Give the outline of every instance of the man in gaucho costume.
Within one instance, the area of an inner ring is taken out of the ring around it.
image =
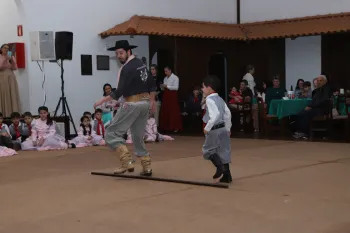
[[[117,100],[123,96],[124,100],[109,126],[106,128],[105,139],[107,145],[113,149],[117,149],[117,152],[120,157],[121,166],[114,171],[115,174],[121,174],[127,172],[133,172],[134,168],[133,159],[125,144],[124,136],[129,128],[132,136],[134,151],[135,155],[141,159],[141,163],[143,170],[139,175],[148,176],[152,176],[151,161],[149,153],[146,149],[143,138],[145,129],[150,109],[153,113],[155,110],[155,104],[156,84],[154,80],[147,69],[147,67],[142,60],[135,57],[130,50],[138,46],[131,46],[126,40],[116,41],[115,47],[107,49],[116,52],[116,55],[122,65],[121,69],[119,70],[117,82],[117,88],[109,95],[96,102],[94,106],[95,108],[105,102],[113,99]]]

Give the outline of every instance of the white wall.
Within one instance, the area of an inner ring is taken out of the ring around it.
[[[290,18],[324,14],[346,12],[350,12],[350,0],[292,0],[294,1],[289,0],[241,0],[241,23],[270,20]]]
[[[302,79],[312,82],[313,78],[321,74],[321,36],[311,36],[309,37],[299,37],[294,40],[286,39],[285,49],[286,55],[286,87],[289,91],[292,84],[295,91],[295,86],[298,79]]]
[[[118,67],[115,60],[111,60],[111,71],[96,71],[96,55],[114,55],[113,52],[106,51],[106,44],[112,46],[119,37],[110,37],[104,40],[99,39],[98,33],[126,20],[134,14],[164,17],[180,18],[231,23],[235,23],[236,17],[236,3],[231,0],[222,0],[219,5],[211,0],[180,0],[176,1],[170,0],[131,0],[127,1],[121,0],[103,0],[97,1],[75,0],[34,0],[28,1],[16,0],[18,8],[25,23],[24,32],[27,45],[29,41],[28,35],[29,31],[72,31],[74,36],[73,61],[64,61],[65,75],[65,91],[76,125],[83,111],[92,110],[92,104],[102,96],[102,86],[106,83],[115,84]],[[26,98],[22,91],[23,98],[28,100],[31,112],[35,113],[38,107],[44,103],[44,92],[42,88],[42,75],[36,62],[31,62],[28,55],[28,66],[26,70],[29,74],[29,81],[26,87],[21,86],[21,90],[26,89],[30,98]],[[56,106],[61,94],[60,85],[60,70],[57,64],[51,63],[45,63],[46,76],[45,89],[47,96],[46,104],[52,112]],[[93,54],[93,76],[81,76],[80,71],[80,54]],[[130,42],[139,46],[134,52],[140,56],[144,56],[149,60],[148,36],[128,38]],[[6,19],[0,14],[0,22]],[[30,54],[30,48],[27,48],[27,54]],[[9,2],[12,0],[1,0]]]
[[[1,30],[0,43],[2,44],[11,42],[18,41],[17,32],[17,27],[21,22],[20,18],[15,1],[11,0],[1,0],[0,15],[1,15],[0,26]]]

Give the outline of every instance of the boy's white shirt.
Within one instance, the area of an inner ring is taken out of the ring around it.
[[[207,96],[206,101],[206,106],[208,110],[209,118],[209,119],[204,129],[207,131],[210,131],[214,125],[220,115],[220,113],[214,101],[210,98],[207,98],[211,96],[216,96],[219,94],[215,93],[213,93]],[[230,132],[232,124],[231,119],[231,113],[226,104],[225,105],[225,110],[224,117],[225,127],[228,132]]]

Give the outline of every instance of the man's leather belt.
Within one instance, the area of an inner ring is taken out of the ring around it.
[[[214,125],[211,130],[216,130],[217,129],[224,128],[225,127],[225,123],[219,123],[221,124]]]
[[[148,100],[150,99],[150,94],[148,93],[141,93],[139,94],[138,94],[130,96],[124,98],[125,100],[125,102],[136,102]]]

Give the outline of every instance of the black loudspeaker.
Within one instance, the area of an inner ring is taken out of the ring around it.
[[[55,46],[56,60],[72,60],[73,40],[73,33],[71,32],[62,31],[60,32],[56,32],[55,35]]]

